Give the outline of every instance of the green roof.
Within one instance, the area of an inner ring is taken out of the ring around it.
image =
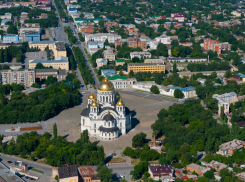
[[[108,78],[109,80],[113,80],[120,79],[127,80],[127,77],[125,76],[113,75],[115,76],[109,76]]]
[[[102,20],[102,18],[95,18],[85,19],[79,18],[75,18],[75,21],[91,21]]]
[[[151,17],[160,17],[160,15],[154,15]]]
[[[116,62],[125,62],[125,59],[116,59]]]

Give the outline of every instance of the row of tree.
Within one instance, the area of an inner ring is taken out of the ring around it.
[[[72,29],[69,27],[64,27],[64,32],[67,34],[69,42],[75,44],[77,42],[77,38],[73,35]]]
[[[67,58],[68,56],[70,70],[75,70],[75,61],[73,57],[73,55],[71,49],[70,49],[68,44],[66,42],[65,46],[67,53]]]

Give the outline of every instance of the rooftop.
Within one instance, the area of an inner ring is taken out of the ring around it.
[[[165,173],[165,174],[167,173],[169,174],[173,172],[173,169],[171,165],[152,165],[148,166],[151,171],[153,174],[153,175]]]
[[[56,50],[59,51],[66,51],[65,44],[62,42],[56,42]]]
[[[219,148],[219,149],[224,150],[229,150],[227,149],[236,150],[242,148],[244,148],[245,142],[245,141],[240,140],[236,139],[232,140],[234,141],[230,141],[220,145]]]
[[[67,166],[59,167],[58,169],[59,179],[67,178],[71,177],[78,176],[77,167],[76,165],[70,165],[72,166]]]
[[[113,75],[115,76],[109,76],[108,78],[109,80],[113,80],[120,79],[126,80],[129,79],[125,76]]]
[[[151,66],[164,65],[163,63],[129,63],[128,66]]]
[[[116,62],[125,62],[125,59],[116,59]]]
[[[97,174],[97,166],[79,166],[78,169],[79,174],[82,176],[96,176]]]
[[[39,59],[29,60],[29,63],[62,63],[60,62],[67,63],[68,62],[68,58],[67,57],[59,56],[60,57],[56,57],[55,60],[49,60]]]
[[[169,89],[171,89],[176,90],[174,89],[178,89],[182,91],[191,91],[196,89],[196,88],[191,86],[184,88],[176,86],[173,87]]]

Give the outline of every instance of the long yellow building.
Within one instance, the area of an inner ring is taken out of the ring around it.
[[[129,63],[128,66],[128,74],[131,70],[135,73],[140,72],[148,72],[150,71],[151,73],[156,72],[164,72],[165,74],[165,66],[164,64],[154,63]]]
[[[61,56],[66,57],[67,57],[67,54],[65,46],[63,42],[55,41],[32,41],[34,42],[29,42],[29,46],[30,48],[34,47],[33,48],[37,47],[42,51],[44,51],[47,46],[50,50],[54,51],[53,52],[55,57]]]

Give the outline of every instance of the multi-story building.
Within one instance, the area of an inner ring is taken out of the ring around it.
[[[111,82],[112,83],[113,83],[115,89],[118,89],[129,88],[137,82],[138,81],[134,78],[129,78],[125,76],[113,75],[115,76],[109,76],[108,78]]]
[[[4,35],[3,38],[3,43],[18,43],[19,41],[19,36],[17,35],[7,34],[9,35]]]
[[[35,84],[35,72],[34,70],[30,70],[26,69],[27,70],[21,69],[19,70],[0,70],[0,73],[2,77],[2,83],[3,85],[7,84],[11,84],[14,83],[23,85],[25,87],[30,87],[34,82]]]
[[[165,63],[164,58],[160,59],[162,58],[158,59],[146,59],[145,58],[144,63],[159,63],[164,64]]]
[[[69,64],[68,57],[58,56],[60,57],[56,57],[55,60],[47,60],[41,59],[29,60],[29,69],[35,69],[36,65],[36,64],[41,63],[42,63],[44,67],[53,67],[53,69],[66,69],[64,70],[69,71]]]
[[[44,51],[47,46],[50,50],[54,51],[53,52],[55,57],[61,56],[66,57],[67,57],[67,54],[65,46],[63,42],[57,41],[32,41],[34,42],[29,42],[29,46],[30,48],[34,47],[33,48],[37,47],[42,51]]]
[[[231,103],[236,104],[234,103],[238,101],[237,94],[234,92],[229,92],[231,93],[226,93],[221,95],[217,94],[213,94],[212,98],[214,98],[218,100],[218,113],[220,116],[221,112],[221,108],[223,105],[224,109],[224,114],[229,114],[229,106]]]
[[[50,0],[33,0],[37,3],[42,4],[50,4]]]
[[[107,65],[108,61],[106,59],[102,58],[97,58],[96,61],[97,65],[97,69],[105,65]]]
[[[221,50],[227,50],[225,49],[230,50],[231,48],[231,44],[227,43],[229,42],[225,42],[221,43],[216,41],[218,40],[211,40],[210,38],[206,38],[205,40],[204,38],[204,48],[205,50],[209,50],[216,51],[218,55],[221,54]]]
[[[149,52],[131,52],[130,54],[130,58],[133,59],[135,57],[140,58],[138,59],[145,58],[151,58],[151,53]]]
[[[21,33],[22,37],[22,42],[29,42],[36,41],[40,41],[40,33],[35,31],[24,31]]]
[[[9,69],[16,70],[23,68],[22,67],[22,63],[10,63],[6,62],[4,63],[0,63],[0,67],[3,67],[4,70],[4,66],[8,66],[11,68]]]
[[[172,57],[174,58],[168,58],[168,61],[171,62],[206,62],[207,60],[207,58],[178,58]]]
[[[187,171],[194,172],[199,175],[202,175],[206,172],[210,170],[210,168],[208,168],[198,165],[194,163],[192,163],[188,165],[187,164],[186,169]]]
[[[245,9],[237,9],[233,11],[232,10],[231,14],[237,17],[241,17],[241,15],[245,13]]]
[[[125,63],[125,59],[116,59],[115,62],[116,67],[117,66],[121,65],[122,67]]]
[[[104,48],[102,47],[104,47],[104,43],[101,41],[89,41],[88,44],[88,49]]]
[[[236,139],[232,140],[234,141],[231,141],[224,143],[219,146],[219,151],[217,151],[217,154],[229,156],[232,156],[233,155],[235,151],[240,151],[244,149],[245,147],[245,141],[240,140]]]
[[[58,81],[66,80],[65,79],[67,75],[67,71],[64,69],[35,69],[36,74],[36,78],[37,78],[41,79],[39,80],[46,79],[49,77],[47,76],[52,76],[57,78]]]
[[[142,49],[147,49],[147,41],[142,41],[138,38],[126,38],[128,39],[124,39],[116,40],[115,43],[115,47],[120,46],[121,46],[126,42],[128,46],[128,47],[135,48],[140,47]]]
[[[81,177],[81,181],[86,182],[100,182],[102,181],[98,178],[97,174],[98,174],[97,170],[97,166],[79,166],[78,169],[78,171]]]
[[[79,5],[68,4],[67,6],[67,10],[72,9],[78,9],[82,7]]]
[[[103,55],[105,59],[107,59],[111,61],[115,61],[116,57],[115,52],[114,54],[112,50],[105,50],[104,52],[103,50]]]
[[[154,63],[129,63],[128,66],[128,74],[131,70],[135,73],[140,72],[148,72],[148,71],[152,73],[155,72],[164,72],[165,74],[165,66],[164,64]]]
[[[26,32],[31,31],[35,31],[40,33],[41,30],[40,25],[39,23],[24,23],[26,24],[22,24],[21,29],[20,27],[19,33],[22,33],[24,31],[28,31]]]
[[[197,97],[196,92],[196,88],[191,86],[186,87],[184,88],[175,86],[170,88],[170,92],[171,96],[174,96],[174,93],[175,89],[179,89],[184,95],[184,98],[188,99],[187,98]]]
[[[107,33],[99,33],[95,34],[89,34],[85,35],[85,41],[86,45],[89,41],[100,41],[105,42],[106,40],[107,38],[108,40],[108,42],[111,43],[115,43],[115,41],[121,39],[121,36],[120,35],[116,35]]]
[[[12,18],[12,14],[10,13],[5,13],[5,15],[1,15],[0,18],[3,19],[11,19]]]
[[[163,165],[155,164],[153,165],[149,165],[148,168],[148,173],[150,174],[150,178],[151,178],[156,181],[160,180],[162,181],[166,181],[162,178],[166,178],[167,177],[168,179],[173,178],[174,168],[170,165]]]

